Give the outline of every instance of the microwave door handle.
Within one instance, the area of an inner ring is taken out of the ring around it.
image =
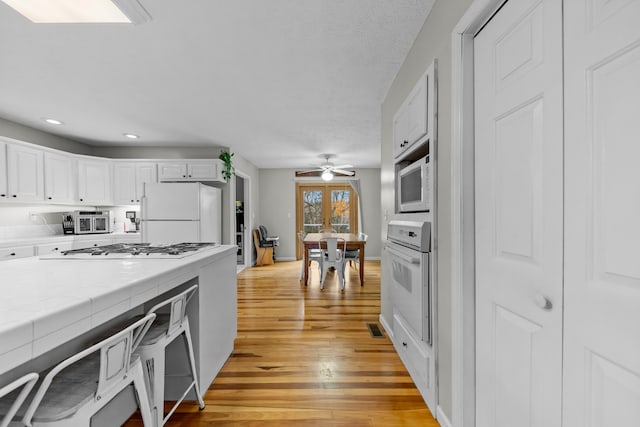
[[[419,265],[421,261],[420,258],[416,257],[408,256],[396,250],[391,247],[387,246],[387,250],[395,256],[409,263]]]

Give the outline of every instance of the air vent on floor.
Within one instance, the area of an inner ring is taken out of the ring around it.
[[[368,323],[367,326],[372,337],[373,338],[384,338],[384,335],[378,324],[374,323]]]

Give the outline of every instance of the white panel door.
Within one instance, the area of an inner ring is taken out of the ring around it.
[[[474,59],[475,63],[476,245],[476,420],[478,427],[556,427],[561,425],[562,331],[562,173],[563,167],[561,1],[509,0],[475,38]]]
[[[565,0],[565,213],[565,323],[563,416],[565,427],[640,427],[640,216],[640,1],[620,0]]]

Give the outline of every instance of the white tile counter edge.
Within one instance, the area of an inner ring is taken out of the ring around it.
[[[0,374],[44,353],[73,338],[197,276],[201,267],[222,257],[229,251],[237,251],[235,245],[224,245],[179,259],[163,260],[44,260],[34,257],[6,261],[2,262],[3,275],[2,286],[7,297],[0,301]]]

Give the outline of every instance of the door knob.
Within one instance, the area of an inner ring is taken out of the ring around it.
[[[548,311],[552,309],[553,305],[550,299],[540,294],[537,294],[534,299],[536,305],[540,308]]]

